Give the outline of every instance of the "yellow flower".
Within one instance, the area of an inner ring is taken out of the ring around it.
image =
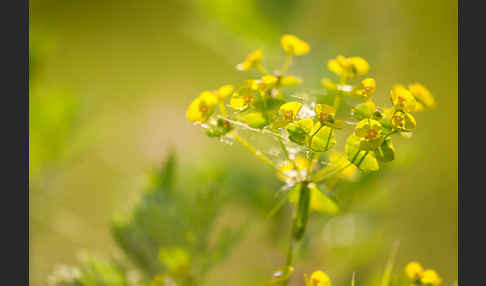
[[[209,91],[205,91],[200,94],[200,96],[195,99],[189,106],[186,113],[186,118],[191,122],[205,122],[210,116],[214,110],[214,106],[218,103],[218,96],[213,93]]]
[[[349,78],[357,77],[358,76],[362,76],[368,73],[370,67],[367,61],[360,57],[355,57],[347,58],[343,56],[339,55],[336,59],[331,59],[328,63],[328,69],[333,72],[339,75]]]
[[[422,272],[422,274],[420,280],[424,285],[432,285],[436,286],[441,284],[441,279],[438,274],[435,270],[426,270]]]
[[[422,265],[418,262],[411,262],[407,264],[405,268],[405,271],[407,275],[411,280],[415,280],[420,277],[421,277],[423,270],[423,269]]]
[[[359,96],[366,98],[369,98],[374,92],[376,87],[376,83],[374,79],[372,78],[367,78],[362,81],[361,82],[361,86],[355,90],[355,93]]]
[[[370,151],[374,150],[380,146],[384,142],[384,137],[379,135],[382,129],[381,123],[373,119],[363,119],[357,124],[355,128],[355,132],[356,136],[360,137],[360,149]]]
[[[373,139],[377,138],[382,128],[382,125],[377,121],[373,119],[365,119],[363,120],[362,120],[356,125],[355,130],[355,134],[359,137],[367,139]]]
[[[287,54],[295,56],[296,55],[302,55],[307,54],[310,50],[310,46],[305,42],[297,37],[293,35],[285,34],[281,39],[281,43],[282,47]]]
[[[279,111],[283,116],[285,120],[290,121],[296,120],[295,119],[302,106],[302,104],[298,102],[289,102],[280,106]]]
[[[337,85],[335,83],[328,79],[322,79],[321,81],[321,85],[325,88],[331,90],[337,90]]]
[[[416,124],[416,121],[414,117],[409,113],[401,111],[396,111],[393,115],[391,121],[393,129],[394,128],[403,131],[409,131],[414,128],[415,128]]]
[[[306,286],[331,286],[331,281],[328,275],[322,271],[318,270],[318,271],[313,272],[309,280],[307,277],[306,275]]]
[[[414,112],[416,109],[416,100],[412,93],[402,85],[398,84],[396,84],[392,89],[390,93],[391,99],[393,104],[396,109],[401,110],[405,112]]]
[[[220,99],[223,99],[232,94],[234,89],[232,85],[223,85],[225,86],[221,86],[218,90],[218,95]]]
[[[230,106],[234,109],[239,110],[243,110],[247,108],[249,104],[253,103],[254,97],[254,93],[251,89],[246,88],[244,89],[243,89],[233,93],[230,102]]]
[[[302,80],[294,76],[285,76],[280,78],[280,85],[283,87],[292,87],[296,86],[300,84]]]
[[[254,67],[261,62],[263,51],[262,49],[259,49],[249,55],[248,56],[245,61],[244,61],[236,66],[237,69],[243,71],[249,70],[250,69]]]
[[[336,111],[335,108],[329,105],[325,104],[317,104],[315,107],[315,111],[317,119],[323,124],[333,128],[337,128],[340,129],[344,127],[344,121],[340,120],[335,120],[335,115]]]
[[[422,85],[418,83],[416,83],[408,86],[409,91],[410,91],[417,101],[416,106],[416,111],[421,111],[425,109],[426,108],[434,108],[435,106],[435,100],[430,91]]]
[[[266,75],[261,78],[261,79],[264,84],[268,86],[272,85],[276,83],[277,83],[278,79],[278,78],[272,75]]]

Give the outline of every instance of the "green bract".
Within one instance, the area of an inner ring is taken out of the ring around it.
[[[376,157],[374,151],[366,151],[361,149],[361,138],[354,134],[349,136],[346,142],[345,148],[348,159],[351,163],[357,166],[360,170],[367,171],[375,171],[379,169],[379,165]]]
[[[365,102],[356,106],[356,107],[352,109],[352,113],[355,118],[359,120],[373,118],[376,111],[376,106],[372,100],[369,100]]]

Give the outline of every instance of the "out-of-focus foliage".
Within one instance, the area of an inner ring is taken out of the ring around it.
[[[39,172],[53,164],[62,154],[68,141],[73,134],[80,106],[79,98],[75,96],[72,88],[58,83],[51,82],[43,78],[43,70],[45,67],[45,59],[55,54],[56,47],[55,40],[49,34],[44,34],[40,31],[34,31],[29,42],[29,116],[29,171],[30,177],[39,175]]]
[[[232,195],[242,194],[244,190],[238,186],[238,180],[246,178],[235,176],[231,179],[221,171],[211,170],[197,177],[200,183],[197,189],[176,181],[177,166],[174,152],[171,152],[163,167],[149,174],[148,187],[143,193],[142,200],[131,213],[114,217],[112,225],[113,237],[125,255],[126,259],[104,259],[86,256],[80,268],[59,267],[48,279],[52,285],[166,285],[172,285],[170,281],[179,285],[199,285],[208,271],[228,256],[232,248],[242,239],[252,220],[234,221],[225,226],[216,228],[215,224],[222,214],[223,209],[231,200]],[[245,200],[261,211],[267,208],[271,198],[263,198],[256,193],[245,193]]]

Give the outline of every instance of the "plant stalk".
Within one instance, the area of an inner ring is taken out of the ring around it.
[[[300,184],[299,195],[299,200],[297,205],[297,209],[293,221],[291,231],[291,236],[287,256],[284,270],[288,271],[292,266],[294,258],[294,254],[296,247],[301,241],[305,232],[309,216],[310,195],[309,182],[305,181]],[[282,285],[284,286],[288,285],[288,277],[286,280],[282,281]]]

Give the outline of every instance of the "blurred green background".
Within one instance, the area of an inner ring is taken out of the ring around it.
[[[330,74],[326,68],[327,60],[339,54],[364,57],[371,65],[371,75],[377,79],[376,101],[384,104],[388,99],[388,91],[394,83],[421,82],[431,90],[439,104],[436,109],[417,116],[418,125],[413,140],[397,142],[398,157],[367,199],[353,205],[351,211],[317,226],[328,234],[313,236],[319,255],[297,261],[308,272],[322,267],[337,281],[348,281],[352,271],[360,271],[363,264],[381,270],[394,240],[401,241],[397,265],[418,259],[427,267],[435,268],[449,284],[457,278],[458,222],[457,217],[457,122],[458,85],[457,80],[457,1],[381,0],[368,1],[358,0],[323,1],[315,0],[163,0],[77,1],[33,0],[30,4],[31,83],[30,94],[30,285],[43,285],[55,264],[77,264],[80,249],[107,256],[119,252],[111,236],[108,225],[113,214],[127,211],[137,203],[147,172],[162,162],[170,146],[174,146],[185,173],[211,164],[228,170],[245,165],[278,189],[278,184],[269,170],[239,146],[230,146],[208,137],[185,120],[186,106],[202,91],[230,83],[236,84],[248,76],[233,68],[252,50],[262,47],[271,63],[283,59],[278,40],[284,32],[294,34],[311,44],[311,53],[294,61],[293,74],[304,76],[306,87],[319,89],[319,79]],[[242,242],[224,265],[208,279],[220,286],[226,274],[241,277],[253,272],[270,273],[283,259],[270,243],[261,243],[256,227]],[[372,242],[359,243],[371,228],[374,232]],[[373,225],[361,228],[363,219]],[[277,189],[268,188],[263,191],[273,194]]]

